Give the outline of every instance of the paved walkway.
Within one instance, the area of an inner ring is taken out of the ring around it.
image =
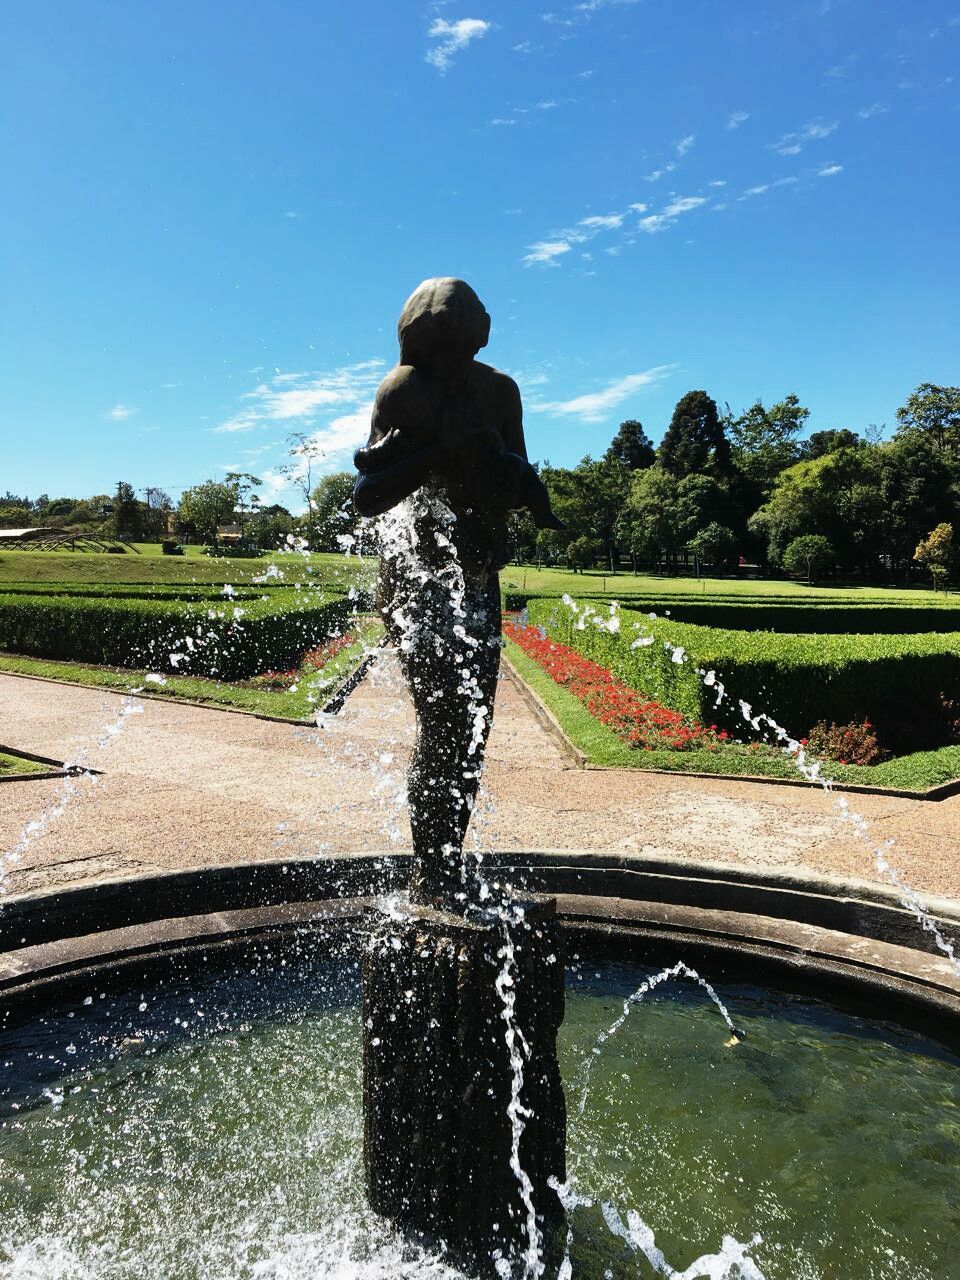
[[[119,695],[0,674],[0,742],[57,759],[83,757],[104,776],[70,783],[75,793],[11,868],[5,889],[14,892],[126,872],[238,860],[408,847],[409,834],[403,804],[404,771],[413,731],[412,712],[392,660],[385,655],[326,728],[306,730],[215,710],[144,699],[115,734],[126,699]],[[799,788],[571,767],[508,680],[502,680],[488,755],[484,802],[474,821],[474,836],[493,849],[593,848],[774,867],[801,867],[864,878],[875,878],[870,851],[823,793]],[[918,890],[960,897],[960,797],[936,803],[850,795],[850,806],[868,819],[875,843],[895,839],[890,857]],[[27,823],[50,811],[64,792],[63,780],[0,784],[0,852],[15,847]]]

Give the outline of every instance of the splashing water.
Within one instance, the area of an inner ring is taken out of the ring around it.
[[[599,1034],[591,1051],[586,1057],[582,1076],[577,1114],[578,1120],[583,1116],[589,1091],[591,1069],[595,1058],[602,1052],[603,1045],[623,1026],[633,1008],[642,1001],[647,994],[666,981],[682,977],[695,982],[706,992],[726,1024],[732,1038],[738,1041],[744,1038],[742,1032],[735,1027],[728,1011],[711,984],[692,968],[683,962],[678,962],[642,982],[638,988],[624,1000],[622,1012],[609,1028]]]

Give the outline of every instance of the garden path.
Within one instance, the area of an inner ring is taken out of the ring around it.
[[[104,771],[96,781],[79,779],[64,811],[9,870],[8,892],[87,881],[100,876],[234,860],[404,848],[409,838],[402,802],[403,777],[413,729],[412,710],[400,687],[394,661],[385,656],[324,729],[302,729],[238,714],[149,699],[101,749],[96,742],[117,719],[126,699],[118,694],[0,674],[0,740],[10,746],[63,760],[87,749],[86,764]],[[508,680],[502,680],[488,755],[484,801],[473,823],[486,847],[497,849],[587,848],[771,867],[796,867],[872,879],[871,855],[822,792],[788,786],[572,767]],[[936,803],[857,795],[849,803],[869,820],[877,840],[896,839],[892,858],[917,889],[960,897],[960,797]],[[57,801],[64,780],[0,783],[0,853],[16,845],[25,824]]]

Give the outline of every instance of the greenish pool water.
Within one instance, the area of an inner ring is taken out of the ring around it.
[[[325,962],[223,976],[111,998],[97,993],[30,1026],[0,1035],[0,1275],[16,1280],[315,1280],[321,1278],[452,1277],[458,1273],[403,1243],[366,1211],[362,1196],[358,979],[352,964]],[[725,1235],[742,1242],[765,1280],[942,1280],[960,1276],[960,1062],[927,1040],[842,1015],[814,1002],[735,985],[718,992],[748,1038],[735,1047],[716,1009],[699,988],[683,982],[663,986],[639,1004],[597,1057],[590,1050],[649,970],[585,965],[571,970],[561,1048],[570,1115],[569,1172],[577,1195],[594,1203],[574,1211],[571,1259],[573,1277],[652,1277],[658,1271],[609,1231],[602,1202],[622,1217],[636,1210],[676,1274],[720,1248]],[[578,1118],[584,1063],[592,1058],[589,1094]]]

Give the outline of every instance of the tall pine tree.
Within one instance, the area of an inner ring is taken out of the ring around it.
[[[678,402],[659,449],[659,463],[664,470],[679,478],[693,474],[727,475],[730,470],[730,448],[715,402],[703,389],[687,392]]]

